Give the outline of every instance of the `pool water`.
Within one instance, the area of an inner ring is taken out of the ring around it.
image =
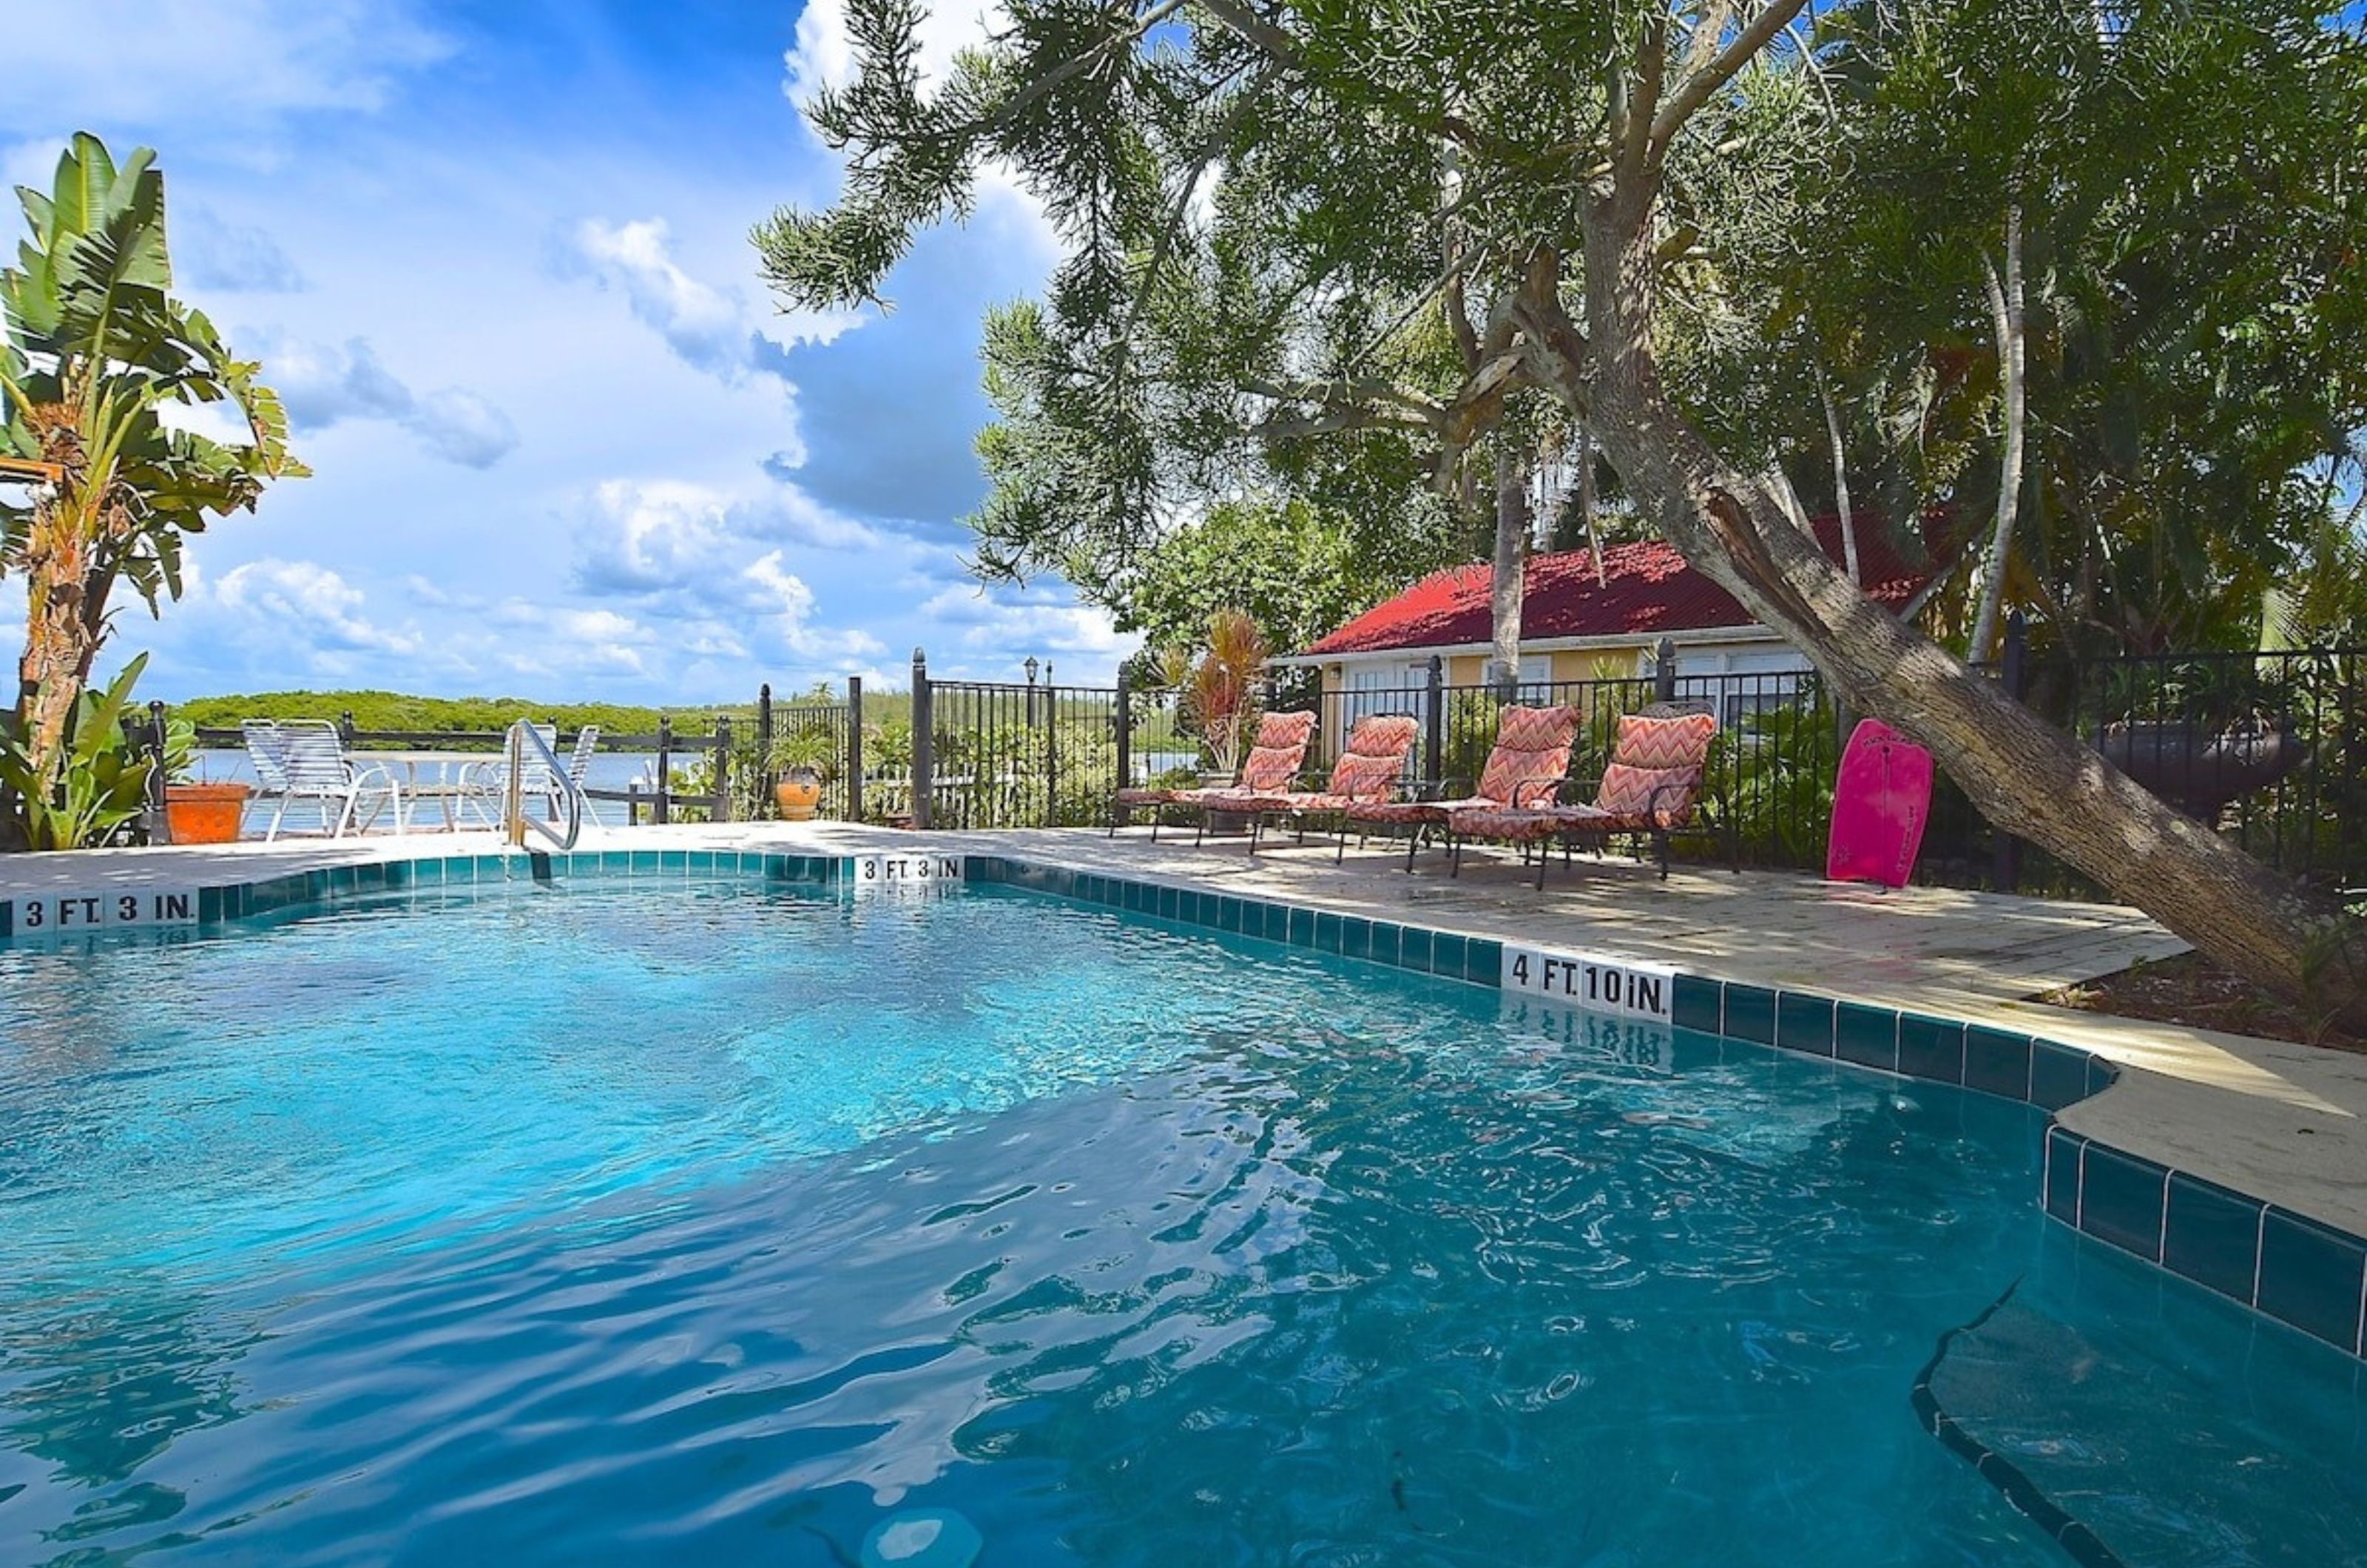
[[[1941,1334],[2022,1290],[1936,1384],[2136,1562],[2356,1562],[2367,1537],[2358,1382],[2350,1360],[2048,1225],[2033,1204],[2041,1114],[2025,1107],[1710,1038],[1525,1008],[1491,992],[1000,889],[866,901],[774,884],[592,885],[480,898],[420,893],[204,937],[135,935],[0,953],[0,1562],[855,1562],[866,1536],[911,1509],[959,1512],[994,1564],[2008,1564],[2065,1562],[2058,1548],[1917,1426],[1907,1395]]]

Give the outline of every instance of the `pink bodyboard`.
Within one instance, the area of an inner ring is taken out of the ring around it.
[[[1872,882],[1896,889],[1909,881],[1928,817],[1934,767],[1931,754],[1880,721],[1869,718],[1858,724],[1846,746],[1836,776],[1829,846],[1828,876],[1829,880]]]

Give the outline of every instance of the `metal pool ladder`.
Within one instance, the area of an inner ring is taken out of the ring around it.
[[[561,852],[572,851],[578,840],[586,806],[583,787],[533,724],[522,719],[509,727],[505,738],[502,829],[511,847],[524,850],[529,828]],[[530,762],[538,766],[556,786],[553,795],[562,809],[563,829],[528,816],[524,809],[526,773]]]

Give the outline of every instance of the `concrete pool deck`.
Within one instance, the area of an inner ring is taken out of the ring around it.
[[[2134,909],[1924,887],[1886,893],[1784,874],[1681,868],[1664,884],[1650,867],[1619,859],[1556,864],[1541,895],[1514,863],[1472,854],[1460,878],[1448,878],[1443,855],[1426,852],[1408,876],[1400,848],[1352,849],[1336,867],[1331,844],[1269,842],[1252,858],[1240,840],[1150,841],[1146,830],[1036,829],[923,835],[837,823],[760,823],[587,830],[579,851],[662,847],[840,855],[882,850],[980,853],[1264,898],[1521,942],[1661,960],[1722,978],[1928,1012],[2042,1036],[2096,1052],[2124,1068],[2114,1086],[2056,1114],[2064,1128],[2360,1235],[2367,1235],[2367,1056],[2044,1006],[2033,995],[2184,951],[2187,945]],[[495,835],[427,833],[342,840],[15,856],[0,859],[0,900],[47,893],[222,886],[328,866],[501,850]]]

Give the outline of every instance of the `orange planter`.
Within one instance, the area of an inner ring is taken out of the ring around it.
[[[236,783],[170,784],[166,785],[166,824],[171,843],[177,844],[231,843],[238,840],[245,804],[251,794],[250,786]]]
[[[813,774],[800,772],[792,773],[780,780],[776,786],[776,803],[781,819],[792,821],[809,820],[813,817],[821,797],[821,780]]]

